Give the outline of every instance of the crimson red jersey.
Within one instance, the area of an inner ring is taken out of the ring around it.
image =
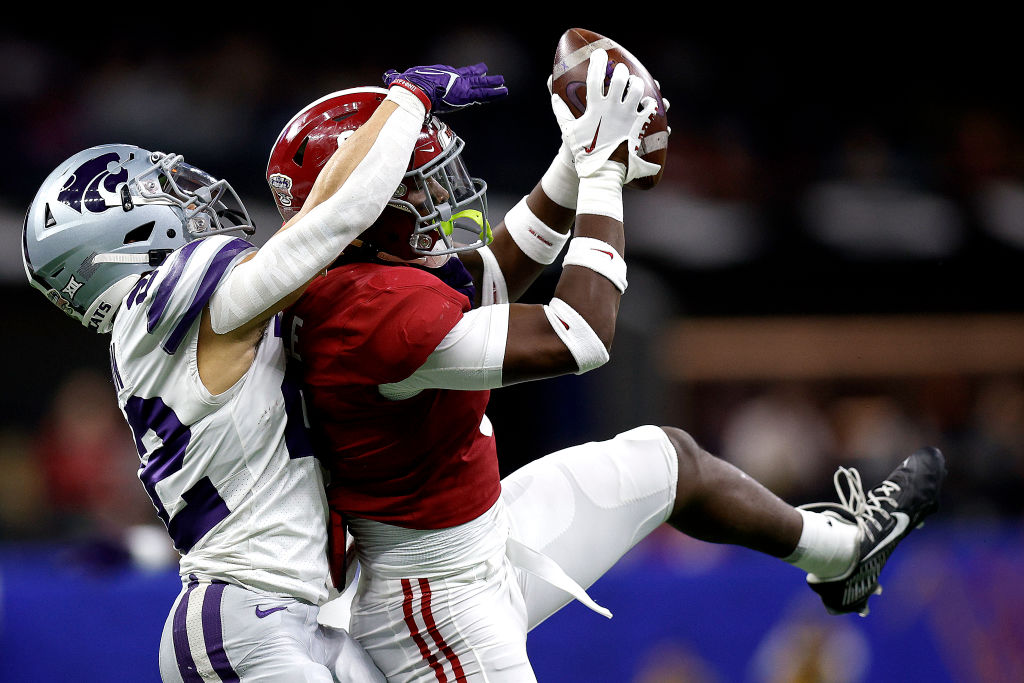
[[[444,528],[468,522],[492,507],[501,492],[494,437],[481,431],[489,391],[425,390],[406,400],[390,400],[379,394],[378,385],[400,381],[413,374],[471,306],[469,299],[427,272],[418,268],[370,263],[352,263],[333,268],[326,277],[316,279],[297,303],[285,313],[282,332],[291,354],[289,362],[301,375],[317,452],[330,474],[329,496],[332,506],[348,514],[402,526],[423,529]]]

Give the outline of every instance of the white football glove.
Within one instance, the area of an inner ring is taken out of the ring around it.
[[[653,98],[644,96],[644,83],[640,77],[631,75],[624,64],[617,64],[612,73],[606,95],[604,85],[608,61],[607,50],[597,49],[590,55],[587,76],[587,109],[577,120],[558,94],[551,97],[553,111],[562,133],[562,137],[572,155],[578,176],[585,178],[595,173],[609,158],[620,143],[626,141],[629,153],[625,183],[637,178],[656,174],[660,169],[659,165],[644,161],[638,154],[643,129],[653,118],[657,105]]]
[[[574,176],[576,175],[574,156],[567,143],[563,134],[560,146],[557,152],[555,161],[559,162],[568,167]],[[546,83],[549,94],[549,96],[553,96],[553,75],[549,75]]]

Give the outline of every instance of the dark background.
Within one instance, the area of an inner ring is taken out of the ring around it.
[[[850,315],[1015,314],[1022,310],[1016,281],[1024,258],[1021,109],[1017,95],[1018,41],[1002,39],[995,22],[979,16],[922,27],[914,18],[843,17],[843,24],[746,16],[742,28],[692,13],[693,24],[669,30],[654,21],[595,20],[584,26],[613,37],[642,59],[669,98],[672,133],[664,182],[653,192],[627,191],[627,246],[633,290],[625,298],[615,361],[603,374],[495,391],[491,413],[501,436],[503,468],[507,471],[548,450],[642,421],[665,420],[693,430],[709,447],[721,449],[723,416],[739,399],[774,389],[760,378],[743,383],[689,383],[657,366],[666,341],[659,334],[670,322],[724,317]],[[466,140],[469,169],[488,180],[494,220],[537,181],[557,148],[558,136],[544,85],[559,35],[578,20],[522,14],[498,21],[400,19],[363,31],[351,22],[259,22],[219,25],[216,14],[159,32],[103,27],[86,16],[79,31],[38,22],[0,33],[0,53],[7,70],[0,88],[3,184],[0,188],[0,226],[7,240],[2,273],[10,323],[3,341],[8,388],[0,399],[0,422],[21,440],[44,424],[61,383],[82,368],[105,373],[105,342],[58,317],[24,285],[17,253],[22,215],[39,183],[57,163],[83,147],[115,141],[184,154],[188,161],[231,181],[256,217],[260,241],[278,224],[263,177],[270,146],[285,122],[304,104],[334,90],[378,82],[384,69],[423,63],[467,64],[482,60],[508,80],[507,100],[450,115],[448,121]],[[933,377],[963,405],[937,435],[952,437],[970,418],[978,376],[949,376],[957,370],[936,368]],[[876,395],[907,386],[897,369],[888,377],[858,378]],[[553,266],[526,297],[545,302],[559,272]],[[843,387],[818,381],[809,391],[817,405]],[[524,406],[548,419],[537,431],[521,428]]]

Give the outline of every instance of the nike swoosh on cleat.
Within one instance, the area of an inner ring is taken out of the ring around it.
[[[888,535],[880,542],[876,544],[872,551],[860,561],[863,561],[869,558],[882,548],[886,547],[890,541],[904,533],[908,527],[910,522],[909,516],[905,513],[899,511],[891,513],[896,520],[896,525]]]
[[[266,610],[262,610],[259,606],[256,606],[255,610],[257,618],[261,619],[266,617],[273,613],[278,611],[287,609],[287,606],[280,606],[271,608]]]
[[[599,132],[600,126],[602,121],[600,119],[595,130],[595,134],[591,143],[588,147],[584,148],[583,151],[586,154],[593,152],[596,147],[596,144]]]

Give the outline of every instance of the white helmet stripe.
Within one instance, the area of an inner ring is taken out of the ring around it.
[[[92,260],[93,264],[100,263],[139,264],[145,264],[150,262],[150,257],[148,253],[102,253],[94,256]]]

